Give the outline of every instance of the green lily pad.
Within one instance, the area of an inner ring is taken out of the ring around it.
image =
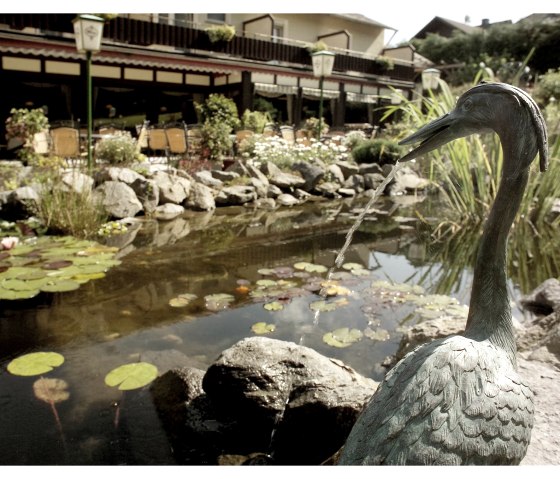
[[[110,387],[118,387],[119,390],[134,390],[145,386],[151,382],[157,377],[158,373],[157,367],[149,363],[143,362],[138,362],[136,363],[131,363],[119,366],[108,373],[105,377],[105,384]]]
[[[284,308],[283,304],[278,301],[274,301],[269,303],[264,304],[263,308],[269,311],[278,311],[283,309]]]
[[[176,308],[186,307],[196,299],[197,299],[197,295],[188,293],[183,293],[185,294],[181,294],[176,297],[169,300],[169,305]]]
[[[232,302],[236,299],[233,295],[222,293],[216,294],[208,295],[204,297],[205,300],[206,308],[211,311],[216,311],[228,308],[231,302]]]
[[[256,334],[262,335],[263,334],[267,334],[272,332],[275,331],[276,327],[274,324],[268,324],[264,322],[259,322],[252,325],[251,330]]]
[[[335,330],[331,332],[326,333],[323,337],[323,341],[328,345],[340,348],[344,348],[349,346],[358,341],[363,337],[363,333],[357,329],[351,329],[347,327],[343,327]]]
[[[18,279],[9,279],[1,281],[1,287],[5,289],[17,291],[29,291],[38,290],[48,282],[48,278],[44,278],[38,279],[25,281]]]
[[[80,283],[76,281],[70,280],[61,280],[47,283],[40,287],[40,290],[46,292],[53,292],[51,293],[60,292],[67,292],[75,290],[80,287]]]
[[[310,309],[314,311],[321,312],[328,312],[333,311],[339,308],[348,304],[348,300],[346,298],[342,298],[335,301],[330,301],[321,300],[310,303]]]
[[[41,292],[39,289],[33,290],[27,290],[17,291],[13,290],[5,289],[0,286],[0,300],[18,300],[29,299],[34,297]]]
[[[388,331],[384,329],[381,328],[374,330],[368,327],[364,331],[364,336],[372,340],[381,341],[386,341],[390,339],[390,335]]]
[[[8,364],[7,369],[11,374],[19,376],[33,376],[43,374],[51,371],[56,367],[60,366],[64,362],[64,358],[61,354],[53,352],[37,352],[27,354],[14,359]]]
[[[258,273],[259,274],[265,276],[270,276],[275,274],[275,273],[274,269],[266,268],[262,268],[257,271]]]
[[[256,285],[261,287],[263,288],[267,288],[274,287],[278,285],[278,282],[273,280],[265,279],[261,279],[256,281]]]
[[[294,263],[294,268],[298,270],[302,270],[309,273],[323,273],[328,271],[328,268],[322,265],[319,265],[306,262],[299,262],[295,264]]]

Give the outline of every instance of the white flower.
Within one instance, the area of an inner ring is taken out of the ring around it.
[[[13,248],[19,244],[19,238],[17,237],[4,237],[0,242],[0,250],[9,250]]]

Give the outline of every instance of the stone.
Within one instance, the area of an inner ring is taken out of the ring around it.
[[[249,180],[249,185],[251,185],[255,190],[258,197],[267,197],[268,193],[268,189],[269,183],[267,179],[265,183],[259,179],[255,177],[250,177]]]
[[[216,204],[213,190],[204,184],[196,182],[192,184],[191,191],[189,197],[185,200],[184,204],[188,207],[195,210],[200,211],[210,211],[216,208]]]
[[[315,191],[324,196],[330,198],[338,197],[337,192],[340,188],[340,185],[334,182],[324,182],[316,186]]]
[[[327,175],[330,179],[330,181],[338,182],[341,186],[344,183],[345,179],[344,175],[340,167],[336,164],[332,164],[327,167]]]
[[[124,183],[117,181],[106,181],[97,187],[94,191],[94,200],[100,202],[106,211],[111,217],[119,219],[129,217],[133,217],[144,209],[143,208],[133,189]]]
[[[211,173],[213,177],[214,178],[219,180],[223,182],[227,182],[240,178],[240,174],[233,171],[212,170]]]
[[[191,187],[191,182],[189,179],[162,171],[159,171],[154,174],[152,179],[154,180],[159,190],[160,204],[169,203],[181,204],[189,195]]]
[[[384,180],[385,178],[382,174],[378,173],[367,173],[363,175],[364,183],[364,188],[367,190],[371,189],[375,190]]]
[[[191,367],[173,369],[156,379],[150,388],[158,411],[172,443],[178,464],[216,464],[225,456],[243,455],[251,456],[257,453],[269,453],[274,459],[273,464],[320,464],[340,448],[363,406],[377,388],[377,383],[360,375],[354,370],[338,360],[325,357],[312,349],[289,342],[260,337],[251,337],[240,341],[222,353],[203,375],[201,371]]]
[[[338,191],[338,192],[341,196],[352,197],[356,195],[356,191],[354,189],[350,188],[340,188]]]
[[[92,191],[94,183],[94,179],[88,175],[82,173],[77,171],[68,171],[70,172],[63,173],[61,177],[62,183],[71,190],[78,193],[84,193]]]
[[[30,186],[23,186],[25,187],[20,187],[6,194],[3,201],[1,212],[2,219],[10,221],[14,221],[26,218],[33,215],[40,199],[38,191],[34,188]]]
[[[306,161],[298,161],[293,164],[293,168],[295,171],[299,171],[305,182],[301,187],[304,191],[309,191],[313,190],[318,183],[322,180],[325,174],[325,169],[320,167],[316,164]]]
[[[528,310],[537,314],[549,314],[560,309],[560,281],[555,278],[550,278],[545,281],[529,294],[523,297],[520,302],[523,307]]]
[[[208,187],[215,188],[219,188],[223,187],[223,182],[218,179],[213,177],[212,173],[208,170],[204,170],[195,172],[194,177],[196,181]]]
[[[277,186],[282,189],[287,189],[301,187],[307,182],[300,176],[289,173],[284,172],[277,167],[274,163],[270,162],[265,162],[261,169],[266,175],[270,183]]]
[[[156,207],[154,213],[153,211],[153,216],[158,220],[162,220],[167,221],[171,220],[183,214],[185,210],[183,206],[172,203],[166,203]]]
[[[358,174],[353,174],[348,177],[345,181],[342,186],[345,188],[354,190],[357,192],[363,192],[364,190],[364,177]]]
[[[269,183],[268,179],[264,173],[259,170],[256,166],[251,163],[245,163],[244,167],[250,177],[254,178],[258,180],[263,183],[267,188],[269,184]]]
[[[134,171],[128,168],[118,167],[109,167],[100,170],[96,172],[94,177],[96,184],[99,184],[108,181],[119,181],[125,183],[129,185],[139,179],[145,179],[145,177]]]
[[[134,181],[129,185],[135,193],[142,205],[145,213],[150,214],[154,212],[159,203],[160,191],[155,181],[142,176]]]
[[[238,185],[223,188],[215,198],[216,204],[229,205],[240,205],[256,199],[256,193],[254,187],[250,186]]]
[[[381,174],[382,176],[383,171],[381,167],[376,163],[363,163],[358,165],[359,169],[359,174],[364,175],[364,176],[368,174]]]
[[[334,164],[339,167],[345,179],[349,178],[351,175],[358,174],[360,173],[358,165],[354,163],[352,163],[348,161],[339,161]]]
[[[267,190],[267,197],[270,198],[277,198],[281,193],[282,195],[282,190],[278,187],[275,185],[269,184]]]
[[[276,198],[276,201],[279,205],[284,206],[293,206],[300,203],[300,201],[293,196],[289,194],[283,193]]]
[[[259,209],[272,209],[276,208],[276,203],[275,199],[271,198],[259,198],[254,202],[254,206]]]

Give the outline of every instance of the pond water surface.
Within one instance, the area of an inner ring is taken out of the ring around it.
[[[371,283],[379,280],[422,286],[427,293],[446,293],[456,298],[460,304],[468,303],[471,276],[469,262],[472,254],[450,254],[449,262],[464,261],[452,269],[429,235],[433,227],[423,221],[435,215],[431,202],[386,198],[375,204],[376,210],[357,231],[345,261],[360,264],[368,271],[355,276],[345,270],[343,285],[351,292],[342,308],[316,313],[309,304],[322,299],[313,287],[325,273],[307,273],[293,268],[298,261],[331,267],[358,210],[359,202],[348,200],[305,204],[300,207],[268,211],[231,207],[208,213],[190,213],[169,223],[147,222],[127,236],[113,240],[120,242],[122,264],[109,271],[105,278],[89,282],[75,292],[39,296],[33,300],[16,302],[0,301],[0,463],[23,465],[54,464],[175,464],[173,454],[152,402],[149,388],[123,392],[104,385],[104,375],[119,365],[143,360],[157,365],[160,374],[173,367],[191,366],[206,369],[223,351],[241,339],[256,335],[250,328],[258,322],[275,325],[268,337],[296,342],[346,362],[362,374],[380,380],[386,372],[380,362],[396,351],[403,328],[416,320],[408,308],[371,298]],[[63,379],[69,384],[70,398],[56,405],[59,427],[52,407],[33,396],[33,384],[38,377],[17,377],[6,372],[7,363],[20,355],[37,351],[54,351],[65,356],[65,364],[44,376]],[[270,298],[256,298],[250,295],[261,279],[292,282],[276,295],[283,309],[271,312],[263,307]],[[348,347],[338,349],[323,342],[325,334],[343,326],[370,333]],[[219,293],[233,294],[235,300],[228,308],[210,307],[204,296]],[[171,306],[169,301],[186,292],[199,297],[184,309]],[[262,270],[278,268],[285,278]],[[513,283],[510,288],[514,299],[520,295]],[[521,311],[514,307],[515,316],[523,320]],[[477,243],[477,231],[468,243]]]

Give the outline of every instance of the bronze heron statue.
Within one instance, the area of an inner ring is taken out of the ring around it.
[[[422,143],[400,160],[405,161],[421,156],[457,138],[492,130],[498,134],[503,150],[503,170],[499,188],[484,228],[476,258],[468,318],[464,333],[437,340],[418,347],[407,355],[390,371],[362,412],[347,439],[338,461],[339,465],[363,464],[368,465],[394,464],[401,465],[519,464],[526,453],[534,420],[533,393],[517,372],[516,349],[512,318],[506,284],[506,254],[507,238],[527,184],[530,164],[539,152],[541,171],[545,171],[548,163],[546,126],[541,113],[534,101],[521,89],[501,83],[483,83],[470,89],[459,98],[454,110],[432,122],[404,140],[401,144]]]

